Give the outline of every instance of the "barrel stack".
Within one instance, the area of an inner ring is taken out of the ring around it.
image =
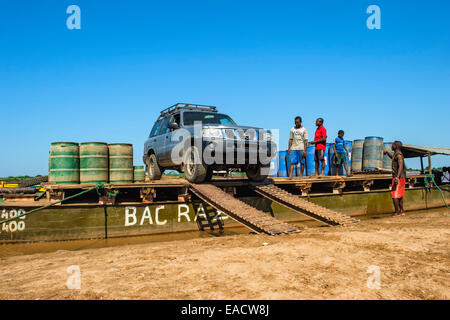
[[[52,142],[49,153],[49,173],[48,182],[58,184],[86,184],[109,183],[113,184],[120,183],[145,182],[145,173],[144,166],[133,166],[133,148],[132,144],[124,143],[118,143],[108,144],[104,142],[84,142],[80,144],[73,142]]]

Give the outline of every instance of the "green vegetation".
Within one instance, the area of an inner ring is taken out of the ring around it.
[[[163,173],[163,176],[174,177],[185,177],[184,173],[180,173],[176,171],[171,171]],[[246,176],[246,173],[244,172],[232,172],[231,171],[230,176]],[[214,176],[216,176],[215,174]]]
[[[232,172],[231,175],[242,176],[246,176],[246,173],[244,172]]]
[[[432,167],[432,170],[439,171],[439,172],[443,172],[443,167]],[[409,171],[416,171],[420,172],[422,170],[418,169],[407,168],[406,170]],[[427,172],[428,172],[428,166],[426,166],[425,168],[424,166],[424,171]]]
[[[0,178],[1,181],[10,182],[17,182],[23,180],[37,177],[41,177],[42,175],[31,176],[25,175],[23,176],[12,176],[4,177]]]
[[[183,177],[185,176],[184,173],[181,173],[174,171],[170,172],[167,172],[163,173],[163,176],[176,177]]]
[[[436,167],[438,168],[432,167],[432,171],[433,170],[440,172],[443,172],[443,167]],[[425,170],[427,173],[428,169],[428,166],[424,168],[424,172]]]

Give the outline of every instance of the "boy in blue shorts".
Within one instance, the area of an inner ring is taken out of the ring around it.
[[[335,140],[333,144],[334,148],[334,162],[336,166],[336,176],[338,176],[340,167],[342,165],[344,165],[345,170],[347,174],[347,176],[351,176],[351,174],[347,165],[346,157],[350,156],[349,155],[349,153],[345,145],[343,137],[344,137],[344,132],[343,130],[339,130],[338,135],[339,136],[335,138]]]
[[[288,159],[290,166],[289,177],[293,177],[293,171],[295,166],[301,163],[301,171],[299,176],[303,176],[304,167],[306,155],[306,150],[308,138],[308,133],[306,129],[302,125],[302,120],[300,116],[295,117],[295,127],[291,128],[289,138]]]

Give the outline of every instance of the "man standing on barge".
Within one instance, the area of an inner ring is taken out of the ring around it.
[[[325,154],[326,146],[327,132],[323,124],[324,121],[323,118],[317,118],[316,123],[317,129],[316,129],[314,141],[311,142],[312,145],[315,145],[315,152],[314,156],[315,164],[315,174],[312,176],[320,176],[320,177],[324,176],[325,162]]]
[[[393,177],[391,195],[394,204],[395,210],[394,216],[403,216],[405,215],[403,207],[403,199],[405,190],[406,172],[406,167],[404,161],[404,157],[401,151],[402,145],[401,141],[395,141],[392,145],[393,155],[385,150],[384,154],[388,155],[392,160],[392,171]]]
[[[300,164],[301,168],[299,176],[303,176],[304,166],[305,166],[306,150],[308,139],[308,133],[306,129],[302,125],[302,119],[300,116],[296,116],[294,122],[295,120],[295,126],[290,130],[289,141],[288,154],[290,166],[289,169],[289,177],[292,177],[294,168]]]

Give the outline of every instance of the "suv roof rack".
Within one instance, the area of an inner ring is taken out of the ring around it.
[[[213,106],[195,104],[183,103],[177,103],[161,111],[159,118],[159,119],[171,114],[172,114],[179,110],[195,110],[204,111],[217,112],[217,107]]]

